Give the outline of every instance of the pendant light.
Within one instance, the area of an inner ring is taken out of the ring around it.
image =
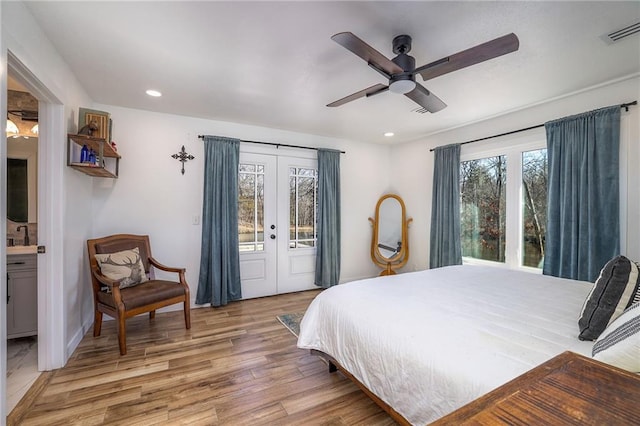
[[[7,121],[6,132],[7,136],[14,136],[18,134],[19,130],[17,126],[13,121],[8,118],[7,117]]]

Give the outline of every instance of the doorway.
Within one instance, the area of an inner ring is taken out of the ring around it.
[[[242,292],[244,299],[305,290],[315,288],[314,280],[316,249],[317,159],[282,155],[241,152],[238,179],[239,194],[238,209],[240,265]]]
[[[66,321],[64,313],[63,288],[64,277],[63,239],[64,207],[60,200],[64,200],[62,167],[65,163],[65,152],[62,148],[66,133],[65,108],[59,100],[11,51],[7,51],[7,72],[38,100],[38,125],[37,182],[38,192],[37,203],[38,243],[46,253],[37,254],[37,293],[38,323],[37,327],[38,339],[37,358],[39,372],[63,367],[67,358],[66,335]],[[0,346],[2,359],[0,363],[0,415],[7,414],[6,409],[6,340]],[[0,308],[0,322],[6,322],[6,307]],[[1,226],[6,227],[7,218],[3,216]],[[6,188],[3,186],[1,196],[6,198]],[[1,260],[6,262],[6,248],[3,255]],[[6,161],[6,154],[0,161]],[[6,90],[7,86],[3,83],[2,87]]]
[[[8,114],[6,142],[7,189],[6,202],[7,210],[6,219],[7,253],[6,272],[7,286],[6,320],[7,342],[6,372],[7,382],[7,411],[11,411],[39,376],[38,365],[37,331],[38,323],[37,279],[37,262],[36,258],[38,205],[37,186],[38,116],[38,101],[9,72],[7,84],[7,110]]]

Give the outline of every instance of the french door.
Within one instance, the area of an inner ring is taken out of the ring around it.
[[[243,298],[252,298],[315,288],[314,281],[316,246],[317,176],[317,159],[240,152],[239,178],[238,223],[241,281]]]

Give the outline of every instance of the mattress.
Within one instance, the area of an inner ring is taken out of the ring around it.
[[[322,292],[313,300],[302,319],[298,347],[318,350],[331,356],[359,381],[412,424],[424,424],[443,416],[555,356],[567,350],[590,356],[593,342],[579,341],[577,322],[583,303],[594,284],[493,267],[463,265],[356,281],[336,286]]]

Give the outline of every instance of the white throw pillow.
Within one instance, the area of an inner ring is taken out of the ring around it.
[[[593,351],[593,358],[598,360],[634,373],[640,373],[640,303],[635,303],[628,308],[606,328],[594,344]]]
[[[140,256],[138,247],[131,250],[126,250],[119,252],[107,254],[95,254],[97,262],[102,274],[108,278],[117,281],[122,280],[119,287],[121,289],[134,286],[148,280],[143,263]]]

